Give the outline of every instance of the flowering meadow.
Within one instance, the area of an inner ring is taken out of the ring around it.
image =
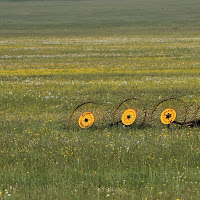
[[[188,120],[194,119],[196,110],[200,105],[200,40],[199,29],[196,23],[180,25],[169,25],[171,18],[165,16],[166,12],[162,7],[143,7],[147,12],[140,20],[140,10],[136,8],[133,14],[135,21],[130,21],[127,15],[129,2],[122,5],[119,0],[113,9],[112,3],[103,4],[96,2],[90,3],[80,0],[80,13],[77,9],[78,3],[60,1],[56,3],[50,2],[48,11],[44,2],[30,3],[11,2],[7,3],[0,3],[0,129],[0,199],[53,199],[177,199],[199,199],[200,193],[200,128],[196,127],[191,128],[178,126],[170,128],[163,125],[152,125],[150,119],[151,112],[162,99],[173,97],[179,97],[187,104]],[[107,126],[117,105],[123,100],[132,97],[136,97],[147,107],[147,118],[143,127]],[[76,127],[69,127],[69,117],[73,110],[81,103],[88,100],[95,100],[106,107],[107,114],[106,123],[98,128],[94,127],[83,129]],[[182,7],[177,6],[176,11],[165,5],[170,11],[172,16],[178,13],[177,18],[180,23],[183,18],[182,12],[186,10],[187,2],[183,1]],[[106,21],[106,17],[102,17],[103,24],[97,22],[97,15],[104,11],[105,16],[112,18],[113,25]],[[161,10],[165,18],[158,23],[153,9]],[[198,15],[194,7],[192,12],[187,14],[188,20],[192,20],[193,15]],[[10,13],[5,25],[3,19],[6,14],[6,7]],[[58,13],[62,13],[68,20],[64,26],[64,21]],[[119,22],[116,17],[120,9],[122,14]],[[80,18],[80,25],[74,17],[76,12]],[[154,20],[150,26],[148,19]],[[27,14],[32,8],[34,12]],[[69,13],[65,12],[64,8],[68,9]],[[81,27],[81,23],[88,24]],[[141,6],[139,1],[135,4]]]
[[[169,130],[165,127],[151,127],[148,120],[144,128],[110,127],[105,126],[98,129],[81,130],[68,128],[68,118],[73,109],[84,100],[95,98],[107,105],[111,114],[117,104],[124,98],[134,95],[141,99],[150,113],[154,106],[161,98],[181,94],[189,106],[199,102],[198,96],[200,79],[199,72],[199,51],[200,38],[196,37],[172,36],[171,38],[163,36],[156,37],[140,36],[129,37],[115,36],[116,37],[55,38],[34,38],[28,37],[24,39],[12,38],[0,40],[1,79],[0,96],[1,104],[0,139],[1,169],[1,198],[6,199],[81,199],[85,198],[98,199],[106,198],[115,199],[155,199],[186,199],[200,195],[199,183],[200,164],[199,153],[200,128],[185,128]]]

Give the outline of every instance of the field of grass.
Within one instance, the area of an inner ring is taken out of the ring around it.
[[[11,1],[1,0],[0,5],[0,181],[0,199],[7,199],[184,199],[198,199],[200,195],[200,128],[176,128],[168,129],[164,126],[151,126],[149,117],[153,108],[161,99],[180,96],[188,105],[190,112],[190,118],[194,117],[195,108],[200,105],[200,43],[199,12],[200,6],[197,0],[187,1],[160,1],[156,0],[148,1],[85,1]],[[121,126],[115,127],[104,126],[97,128],[82,130],[77,127],[69,128],[68,123],[68,118],[73,109],[83,101],[94,99],[99,101],[107,106],[110,117],[121,100],[134,95],[146,105],[148,117],[144,127],[140,128],[134,126],[130,128]]]

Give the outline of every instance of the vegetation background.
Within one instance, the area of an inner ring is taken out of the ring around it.
[[[200,4],[198,0],[141,0],[127,0],[123,1],[115,0],[95,0],[87,1],[83,0],[67,1],[0,0],[0,136],[0,199],[137,199],[198,199],[200,192],[199,167],[200,163],[199,154],[199,128],[183,128],[173,127],[169,129],[160,124],[155,126],[150,125],[149,117],[154,106],[162,99],[169,97],[180,96],[188,105],[188,120],[194,118],[195,111],[200,104],[199,92],[200,74],[200,11]],[[111,117],[114,109],[121,100],[131,96],[137,96],[139,100],[147,106],[148,116],[145,126],[141,129],[135,126],[131,128],[119,126],[113,128],[106,126],[81,131],[78,127],[68,128],[68,116],[76,106],[84,100],[97,99],[105,104]]]

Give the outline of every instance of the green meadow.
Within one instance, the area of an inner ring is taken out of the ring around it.
[[[0,0],[0,199],[81,199],[181,199],[199,199],[200,193],[200,129],[196,127],[174,126],[168,128],[160,123],[152,124],[150,118],[152,110],[164,98],[178,97],[187,104],[187,120],[193,120],[195,116],[200,117],[200,113],[196,111],[200,104],[200,11],[200,3],[196,0],[181,0],[170,1],[159,0],[125,1],[115,0],[87,1],[83,0],[65,1]],[[127,127],[120,125],[111,127],[107,124],[112,123],[113,113],[118,104],[125,99],[135,96],[147,108],[147,117],[143,127],[135,126]],[[95,100],[106,109],[107,115],[105,122],[102,126],[82,129],[76,123],[73,127],[69,127],[69,117],[72,112],[81,102]]]

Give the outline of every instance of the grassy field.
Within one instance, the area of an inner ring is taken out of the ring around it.
[[[200,5],[197,0],[187,1],[163,1],[154,0],[132,1],[23,1],[12,1],[0,0],[0,7],[0,178],[0,199],[7,199],[184,199],[199,199],[200,193],[200,128],[175,127],[168,129],[164,126],[151,126],[149,117],[154,107],[161,99],[180,96],[187,103],[190,112],[189,119],[194,118],[195,108],[200,105],[200,34],[199,13]],[[147,120],[144,127],[140,128],[134,126],[130,128],[121,126],[115,127],[104,126],[81,131],[78,127],[68,128],[68,118],[73,109],[83,101],[93,99],[98,100],[107,106],[110,117],[121,100],[135,95],[147,108]]]

